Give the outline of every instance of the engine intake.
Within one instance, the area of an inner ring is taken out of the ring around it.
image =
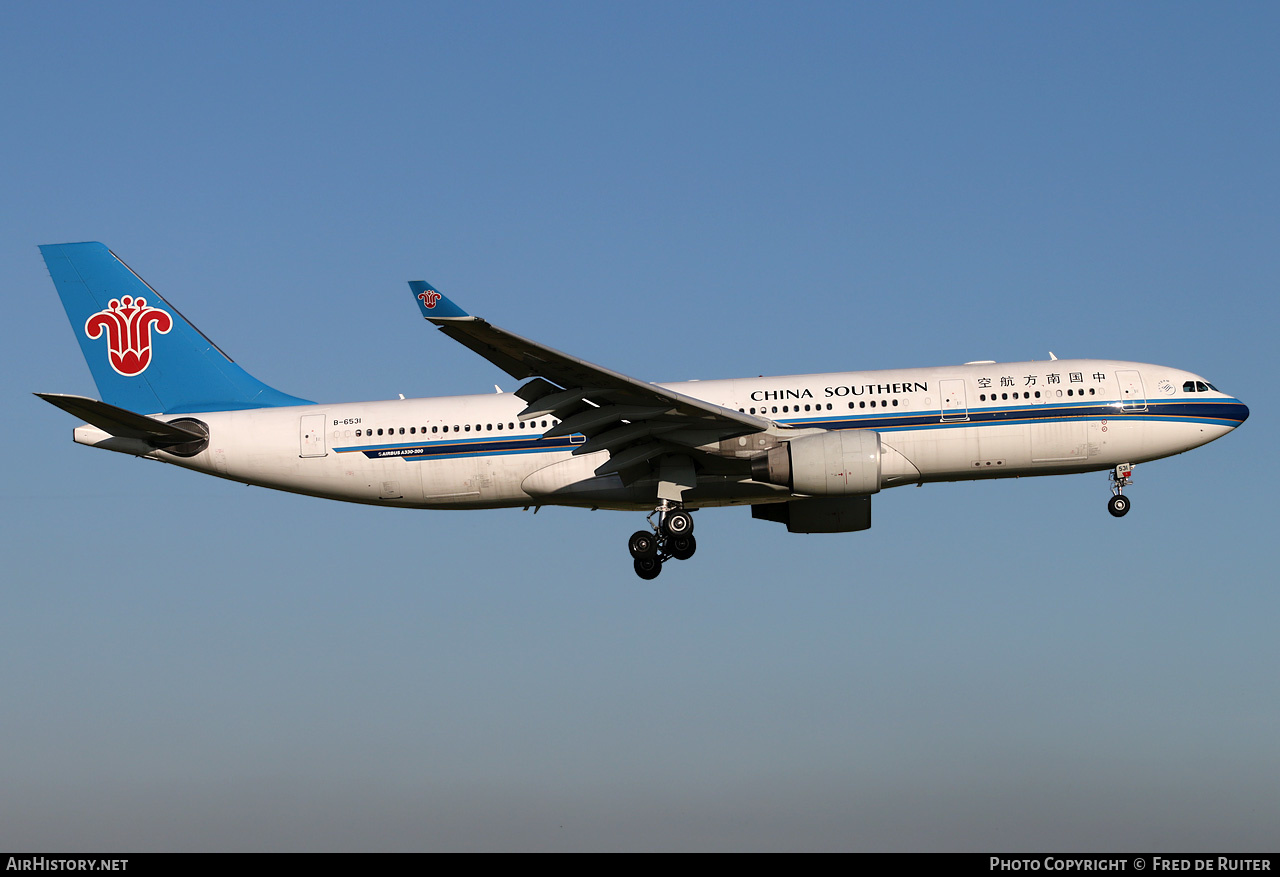
[[[752,460],[752,478],[757,481],[788,487],[793,493],[814,496],[846,496],[875,494],[881,489],[881,447],[879,434],[872,430],[834,430],[789,441]]]

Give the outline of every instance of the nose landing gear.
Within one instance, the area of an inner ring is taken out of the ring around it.
[[[639,530],[632,534],[628,542],[628,547],[634,561],[635,572],[641,579],[652,580],[661,573],[662,564],[669,559],[687,560],[696,552],[696,541],[693,536],[693,519],[689,512],[664,500],[663,504],[647,517],[653,531]],[[655,513],[659,518],[657,526],[652,523]]]
[[[1124,516],[1129,511],[1131,503],[1129,499],[1123,495],[1123,489],[1131,484],[1133,466],[1127,463],[1119,465],[1110,473],[1111,489],[1113,495],[1108,501],[1108,510],[1111,515],[1118,518]]]

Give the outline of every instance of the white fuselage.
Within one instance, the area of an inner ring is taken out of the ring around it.
[[[960,366],[689,382],[661,386],[725,407],[761,416],[780,425],[769,434],[782,441],[806,429],[873,429],[881,435],[882,485],[1094,471],[1178,454],[1227,434],[1248,415],[1240,401],[1210,388],[1195,374],[1160,366],[1104,360],[1053,360],[1017,363],[974,363]],[[546,416],[522,424],[516,417],[526,403],[510,393],[195,413],[188,416],[207,424],[210,444],[196,456],[184,458],[84,426],[75,430],[78,442],[146,456],[245,483],[345,501],[419,508],[472,508],[561,504],[593,507],[652,509],[656,482],[625,484],[615,475],[596,478],[593,470],[609,458],[606,452],[572,456],[584,436],[542,437],[556,421]],[[685,497],[690,507],[785,501],[794,497],[788,490],[740,475],[708,475]],[[755,435],[732,440],[740,457],[754,452]]]

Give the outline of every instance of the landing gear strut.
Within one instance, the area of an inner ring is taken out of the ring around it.
[[[662,505],[647,517],[652,531],[640,530],[632,534],[628,542],[628,547],[634,561],[635,572],[641,579],[652,580],[660,574],[663,563],[670,559],[687,560],[696,552],[696,541],[693,536],[693,519],[689,512],[665,500]],[[653,523],[654,515],[658,515],[658,524]]]
[[[1127,463],[1119,465],[1110,473],[1111,489],[1113,495],[1108,501],[1108,510],[1111,515],[1118,518],[1124,516],[1129,511],[1131,503],[1129,499],[1123,495],[1123,489],[1131,484],[1133,466]]]

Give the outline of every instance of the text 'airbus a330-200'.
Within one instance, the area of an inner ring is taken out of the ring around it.
[[[166,462],[230,480],[335,500],[419,509],[473,509],[553,505],[647,511],[649,526],[632,534],[628,545],[637,575],[652,580],[670,559],[686,560],[695,553],[693,510],[748,504],[755,518],[781,523],[794,533],[832,533],[865,530],[871,526],[871,497],[884,488],[933,482],[1110,471],[1109,513],[1125,516],[1133,465],[1187,451],[1225,435],[1247,419],[1248,407],[1198,375],[1170,367],[1110,360],[1057,360],[653,384],[593,364],[498,328],[467,312],[424,281],[408,283],[423,317],[524,384],[510,393],[318,405],[280,392],[251,377],[100,242],[41,246],[42,254],[102,398],[37,393],[86,423],[73,431],[78,443]]]

